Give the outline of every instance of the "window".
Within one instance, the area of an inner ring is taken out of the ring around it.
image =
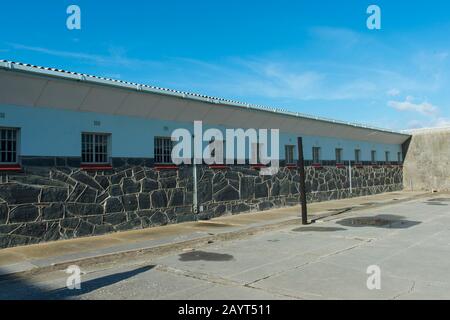
[[[355,149],[355,163],[360,164],[361,162],[361,150],[359,149]]]
[[[171,155],[173,147],[173,143],[170,137],[155,137],[154,144],[154,152],[155,162],[158,163],[172,163],[172,159]]]
[[[402,163],[403,161],[403,156],[402,152],[398,152],[397,156],[398,158],[398,163]]]
[[[286,164],[294,164],[294,145],[286,145],[285,148],[285,158]]]
[[[376,161],[376,152],[377,151],[373,150],[371,152],[371,161],[372,163],[376,163],[377,159]]]
[[[391,152],[387,151],[385,153],[385,162],[388,163],[390,162],[390,153]]]
[[[18,129],[12,128],[0,128],[0,163],[17,163],[17,147],[18,133]]]
[[[336,148],[335,151],[336,162],[337,164],[341,164],[343,163],[342,160],[342,155],[343,149],[339,148]]]
[[[320,164],[321,160],[320,158],[320,154],[321,148],[319,147],[314,147],[312,148],[313,158],[313,164]]]
[[[82,133],[82,163],[109,163],[109,139],[110,135],[102,133]]]

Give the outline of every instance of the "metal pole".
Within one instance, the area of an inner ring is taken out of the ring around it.
[[[304,225],[308,224],[307,217],[307,202],[306,197],[305,176],[304,160],[303,149],[303,144],[302,137],[298,137],[298,161],[300,180],[300,190],[301,210],[302,224]]]
[[[197,166],[194,162],[193,165],[193,213],[196,214],[198,213],[197,187]]]
[[[198,181],[197,174],[197,158],[195,146],[194,147],[194,153],[192,167],[193,165],[193,213],[196,214],[198,213],[198,198],[197,193],[198,195],[197,187]],[[194,132],[193,139],[195,145],[196,142],[195,138],[195,134]]]
[[[353,192],[352,191],[352,173],[351,160],[349,160],[349,184],[350,190],[350,194],[351,196]]]

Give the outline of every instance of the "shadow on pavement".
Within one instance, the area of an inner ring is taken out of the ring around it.
[[[292,231],[297,232],[328,232],[343,231],[347,230],[347,229],[339,227],[324,227],[312,226],[310,227],[301,227],[293,229]]]
[[[71,290],[65,287],[60,289],[50,290],[42,286],[33,284],[27,279],[11,276],[3,276],[0,285],[0,300],[60,300],[73,298],[119,282],[133,277],[139,274],[153,269],[156,265],[147,266],[124,272],[110,275],[86,281],[81,281],[81,289],[75,289]]]
[[[422,223],[419,221],[413,221],[405,220],[405,216],[393,215],[382,215],[363,217],[358,217],[346,218],[335,222],[338,224],[347,227],[374,227],[378,228],[399,229],[409,228]]]

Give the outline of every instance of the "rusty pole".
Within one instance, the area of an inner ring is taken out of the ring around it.
[[[308,224],[307,217],[307,203],[306,198],[305,177],[304,157],[303,152],[303,142],[302,137],[298,137],[298,166],[300,178],[300,190],[301,210],[302,224],[304,225]]]

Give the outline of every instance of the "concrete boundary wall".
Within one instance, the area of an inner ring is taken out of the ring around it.
[[[450,128],[436,128],[434,129],[424,129],[412,131],[412,137],[409,143],[404,161],[404,186],[406,190],[445,191],[450,191]]]

